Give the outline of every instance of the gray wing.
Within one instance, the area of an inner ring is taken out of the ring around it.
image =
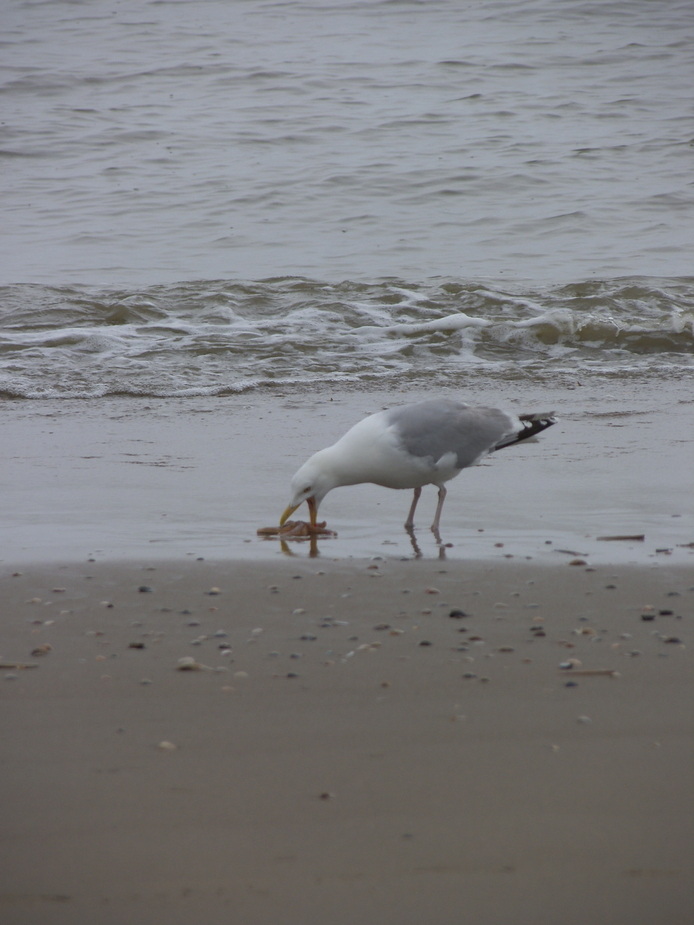
[[[518,430],[518,424],[512,416],[498,409],[483,407],[471,407],[463,403],[445,399],[433,399],[414,404],[392,409],[388,412],[388,423],[395,427],[403,448],[412,455],[431,459],[434,463],[447,453],[455,453],[458,467],[462,469],[472,465],[489,452],[496,448],[498,444]]]

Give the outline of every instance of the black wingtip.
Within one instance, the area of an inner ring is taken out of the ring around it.
[[[557,423],[554,412],[549,413],[535,413],[518,415],[523,425],[523,430],[516,435],[514,443],[533,437],[549,427]]]
[[[522,414],[518,416],[522,424],[522,430],[503,440],[494,448],[498,449],[514,445],[519,442],[533,437],[540,433],[557,422],[553,412],[551,413],[540,413]]]

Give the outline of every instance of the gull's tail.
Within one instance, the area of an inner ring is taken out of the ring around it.
[[[553,413],[540,413],[524,414],[518,415],[522,425],[522,429],[516,433],[505,438],[494,447],[495,450],[514,445],[520,442],[534,437],[542,431],[556,423],[556,419]]]

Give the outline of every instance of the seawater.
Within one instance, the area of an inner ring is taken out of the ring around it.
[[[456,386],[470,376],[528,377],[548,382],[591,376],[683,375],[691,370],[694,291],[691,102],[694,15],[689,1],[652,2],[393,0],[150,0],[7,0],[1,16],[0,150],[3,220],[0,230],[0,392],[14,398],[224,394],[261,388],[414,383]]]

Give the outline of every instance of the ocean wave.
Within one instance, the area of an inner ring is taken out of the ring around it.
[[[139,291],[21,285],[0,289],[0,394],[12,398],[92,398],[121,394],[153,397],[233,394],[257,389],[307,387],[419,380],[445,384],[473,369],[476,375],[529,376],[659,373],[664,369],[691,369],[694,352],[694,279],[657,280],[641,278],[585,282],[538,290],[492,286],[480,282],[443,279],[415,282],[393,279],[371,282],[328,283],[295,276],[257,281],[211,281],[152,287]]]

